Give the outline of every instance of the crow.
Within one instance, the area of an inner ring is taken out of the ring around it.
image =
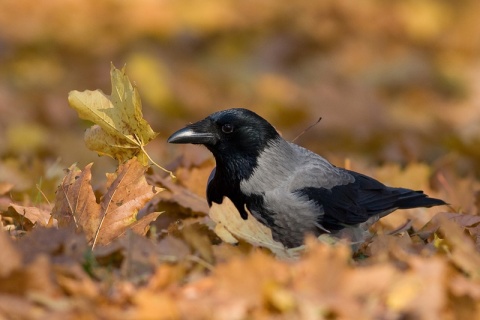
[[[258,222],[270,229],[274,240],[281,243],[286,248],[302,247],[306,234],[318,236],[325,234],[354,237],[357,231],[398,209],[404,209],[445,205],[444,201],[429,197],[422,192],[403,188],[389,187],[374,179],[362,174],[335,166],[322,157],[296,144],[284,140],[270,123],[252,111],[240,108],[234,108],[217,112],[198,122],[188,125],[174,133],[168,139],[168,143],[205,145],[214,157],[217,164],[210,176],[207,187],[207,200],[210,207],[213,203],[222,204],[225,197],[230,199],[243,219],[248,219],[247,209]],[[344,233],[345,229],[353,232]],[[349,239],[356,242],[360,239]]]

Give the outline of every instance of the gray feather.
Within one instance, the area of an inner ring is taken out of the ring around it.
[[[354,181],[354,177],[346,171],[336,167],[320,156],[295,144],[286,141],[280,138],[272,141],[262,152],[258,158],[257,166],[250,178],[241,182],[240,187],[242,192],[247,195],[263,195],[265,211],[272,213],[275,224],[272,228],[274,238],[280,240],[288,245],[293,246],[302,242],[306,233],[318,235],[329,231],[317,222],[323,214],[323,208],[306,197],[295,191],[306,187],[331,188],[337,185],[344,185]],[[255,218],[265,223],[261,215],[256,210],[251,210]]]
[[[336,167],[331,164],[324,158],[310,151],[295,144],[286,141],[280,138],[272,141],[262,152],[258,158],[258,162],[253,174],[249,179],[242,181],[240,186],[243,193],[247,194],[258,194],[263,191],[280,188],[290,192],[307,187],[313,187],[330,189],[335,186],[348,184],[354,181],[354,177],[344,170]]]

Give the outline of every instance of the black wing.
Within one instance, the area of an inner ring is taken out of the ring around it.
[[[355,178],[354,182],[348,184],[336,186],[330,189],[324,188],[309,187],[296,191],[305,196],[323,208],[324,214],[320,217],[318,222],[325,228],[333,231],[342,229],[347,225],[354,225],[367,221],[370,217],[377,216],[381,217],[397,209],[405,209],[419,207],[428,207],[446,204],[442,200],[430,198],[421,191],[416,191],[403,188],[396,188],[388,187],[374,179],[356,172],[348,171]]]

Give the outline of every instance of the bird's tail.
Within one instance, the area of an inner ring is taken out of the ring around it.
[[[395,202],[396,206],[400,209],[407,209],[421,207],[430,207],[442,205],[446,205],[447,203],[440,199],[433,198],[429,197],[421,191],[416,191],[408,189],[400,188],[394,188],[398,196],[397,200]]]

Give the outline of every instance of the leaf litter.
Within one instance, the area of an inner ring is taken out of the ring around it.
[[[343,242],[327,243],[308,238],[304,250],[295,252],[294,259],[282,259],[263,248],[254,247],[239,239],[227,239],[237,214],[217,217],[206,205],[204,184],[214,165],[211,159],[193,148],[167,167],[175,169],[178,180],[147,169],[142,147],[156,135],[146,123],[133,117],[140,125],[117,126],[125,119],[108,108],[128,102],[140,107],[138,94],[124,73],[112,67],[112,84],[118,82],[109,98],[98,91],[71,94],[70,99],[79,99],[72,104],[97,105],[98,111],[79,111],[99,126],[87,135],[87,145],[99,143],[95,148],[119,161],[118,170],[107,177],[102,194],[92,186],[91,163],[82,169],[72,165],[59,185],[52,205],[39,205],[27,199],[21,203],[12,199],[10,192],[15,185],[2,183],[0,187],[1,213],[0,248],[0,317],[28,319],[60,318],[147,319],[235,319],[258,318],[335,319],[407,318],[424,319],[476,318],[480,313],[480,257],[479,250],[478,181],[470,177],[457,178],[450,167],[412,164],[404,168],[388,164],[374,169],[374,174],[392,184],[407,184],[453,203],[449,213],[423,209],[395,213],[396,217],[373,226],[374,236],[355,253]],[[389,233],[409,219],[414,222],[394,234]],[[217,236],[219,221],[225,232]]]

